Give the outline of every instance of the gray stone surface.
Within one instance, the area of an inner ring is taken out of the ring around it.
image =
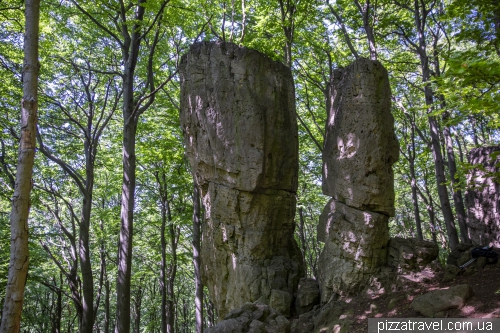
[[[466,284],[454,286],[447,289],[435,290],[422,295],[414,299],[411,305],[414,310],[427,317],[434,317],[438,314],[444,311],[454,309],[461,309],[465,304],[468,299],[474,295],[472,288]]]
[[[298,137],[295,108],[293,80],[290,69],[255,51],[229,43],[196,43],[182,59],[179,71],[181,79],[181,112],[180,117],[186,148],[186,154],[196,181],[200,188],[205,214],[202,230],[202,277],[220,317],[248,302],[259,301],[271,305],[285,315],[291,315],[293,299],[299,280],[304,274],[304,263],[298,246],[293,236],[296,198],[298,163]]]
[[[342,301],[331,301],[320,309],[318,313],[314,318],[314,333],[328,333],[332,332],[339,333],[347,333],[352,332],[352,328],[354,321],[354,317],[352,311],[347,309],[347,304]]]
[[[465,195],[465,203],[468,213],[467,225],[469,230],[471,240],[474,244],[482,246],[492,246],[496,248],[500,248],[500,181],[498,175],[500,171],[500,146],[474,148],[471,150],[468,157],[469,163],[477,167],[470,170],[467,176],[467,181],[468,189]]]
[[[319,286],[318,282],[314,279],[310,278],[302,278],[299,282],[296,299],[295,301],[296,315],[300,315],[305,313],[311,311],[314,306],[320,304],[320,295]]]
[[[406,239],[398,237],[390,238],[388,249],[388,259],[387,264],[393,267],[407,271],[416,271],[421,270],[428,264],[438,258],[439,252],[439,248],[437,244],[430,241],[420,240],[413,238],[408,238]]]
[[[391,95],[387,71],[379,62],[366,59],[358,59],[349,66],[335,71],[326,93],[328,115],[323,153],[323,193],[333,197],[328,203],[321,214],[318,227],[318,240],[326,242],[318,262],[321,302],[325,303],[334,295],[356,294],[366,288],[372,289],[381,283],[369,284],[370,278],[378,273],[387,260],[388,226],[389,216],[394,216],[394,178],[392,167],[399,157],[399,145],[394,130],[394,120],[391,114]]]
[[[244,191],[254,191],[264,189],[278,189],[295,192],[297,187],[298,153],[298,137],[293,80],[290,69],[283,65],[254,50],[228,43],[204,42],[193,44],[187,54],[182,57],[179,70],[181,81],[181,111],[180,118],[186,145],[186,153],[198,185],[213,182]]]
[[[205,333],[290,333],[290,322],[282,315],[279,312],[265,304],[257,302],[253,303],[247,302],[241,308],[235,309],[225,316],[224,320],[214,326],[204,330]]]
[[[399,158],[399,146],[394,129],[394,121],[391,111],[391,95],[387,71],[379,62],[366,59],[358,59],[347,68],[335,70],[328,95],[330,108],[327,112],[328,116],[323,154],[323,193],[331,196],[336,200],[358,209],[377,212],[392,216],[394,215],[394,178],[392,166]]]
[[[318,226],[318,235],[322,235],[325,245],[318,262],[321,297],[323,303],[329,300],[333,293],[342,295],[353,294],[362,290],[372,275],[378,272],[380,267],[386,263],[387,255],[387,244],[389,239],[388,226],[388,215],[358,210],[331,199],[326,206],[323,213]]]

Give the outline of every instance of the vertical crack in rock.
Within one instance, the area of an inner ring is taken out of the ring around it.
[[[500,171],[500,146],[474,148],[471,150],[468,157],[469,163],[475,167],[470,169],[467,175],[467,179],[468,189],[465,195],[465,203],[467,207],[468,215],[467,224],[469,231],[471,240],[475,245],[500,247],[500,183],[498,174]]]
[[[388,226],[389,216],[394,216],[394,178],[392,166],[399,157],[399,145],[394,130],[394,119],[390,112],[391,104],[391,95],[387,71],[378,61],[359,59],[346,68],[335,71],[326,94],[328,116],[323,154],[323,193],[333,197],[328,203],[320,217],[318,228],[318,240],[326,242],[318,263],[322,302],[327,302],[333,294],[354,294],[364,289],[371,278],[387,260]]]
[[[180,120],[184,134],[186,154],[196,182],[200,187],[205,213],[205,218],[202,227],[202,278],[218,311],[219,318],[248,302],[260,301],[267,304],[286,315],[290,315],[294,292],[305,271],[302,256],[293,235],[298,171],[298,131],[296,121],[293,79],[289,68],[255,51],[229,43],[202,42],[192,45],[188,53],[182,57],[179,71],[181,79],[181,109]]]

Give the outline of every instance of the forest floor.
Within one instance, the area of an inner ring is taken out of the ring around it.
[[[411,301],[420,295],[436,289],[445,289],[452,286],[464,284],[469,284],[475,293],[462,309],[448,310],[446,316],[448,318],[500,318],[500,264],[495,265],[488,265],[479,270],[473,269],[467,270],[450,282],[442,282],[444,272],[435,274],[431,270],[407,275],[400,275],[400,278],[405,279],[405,287],[400,290],[370,297],[362,296],[346,300],[349,304],[349,312],[353,314],[355,322],[349,331],[353,333],[366,333],[368,329],[368,318],[423,318],[423,316],[411,308]]]

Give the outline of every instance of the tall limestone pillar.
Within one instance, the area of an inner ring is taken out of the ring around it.
[[[335,70],[327,94],[328,117],[326,127],[326,135],[323,153],[323,193],[332,197],[321,214],[318,229],[318,239],[325,244],[318,263],[322,302],[328,301],[333,294],[354,294],[365,288],[368,281],[386,261],[388,237],[388,218],[394,215],[394,179],[392,166],[399,157],[399,146],[394,130],[394,120],[391,114],[391,95],[387,71],[379,62],[366,59],[359,59],[346,68]]]
[[[194,44],[182,59],[179,71],[181,79],[181,109],[180,120],[184,135],[186,153],[196,182],[200,188],[205,211],[202,227],[202,278],[221,319],[231,310],[240,307],[246,302],[261,301],[289,316],[295,290],[299,280],[304,274],[304,263],[298,246],[293,236],[298,172],[298,140],[293,81],[290,69],[258,52],[231,43],[203,42]]]

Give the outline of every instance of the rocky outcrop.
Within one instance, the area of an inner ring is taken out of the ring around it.
[[[352,309],[349,309],[349,304],[343,301],[332,301],[320,307],[316,307],[311,311],[303,314],[292,321],[291,333],[328,333],[332,332],[345,333],[352,332],[355,325],[355,322]]]
[[[394,132],[394,120],[390,112],[391,96],[387,71],[378,61],[359,59],[345,69],[336,70],[330,83],[327,95],[328,116],[323,154],[323,192],[333,198],[327,205],[321,215],[318,230],[318,239],[326,243],[319,261],[319,277],[323,302],[328,301],[333,294],[357,293],[387,260],[388,226],[388,217],[394,215],[394,181],[392,165],[398,159],[399,149],[398,142]]]
[[[320,293],[319,286],[318,282],[314,279],[308,278],[304,278],[300,280],[295,301],[295,305],[296,309],[295,314],[298,315],[308,312],[312,310],[314,306],[319,305],[320,301]]]
[[[265,304],[257,302],[253,303],[246,303],[240,308],[234,310],[225,316],[224,320],[214,326],[204,330],[205,333],[290,333],[290,323],[287,318]]]
[[[414,299],[411,305],[414,310],[427,317],[444,317],[445,315],[444,311],[454,309],[461,309],[465,304],[468,299],[474,295],[472,288],[466,284],[454,286],[447,289],[435,290],[422,295]]]
[[[181,79],[181,111],[180,118],[185,140],[186,152],[195,180],[200,189],[205,210],[205,217],[202,227],[202,278],[218,311],[220,317],[248,302],[260,301],[271,306],[285,315],[290,315],[293,299],[299,280],[304,274],[303,260],[296,242],[293,238],[298,166],[298,134],[296,120],[293,80],[290,69],[255,51],[229,43],[203,43],[194,44],[182,59],[179,71]]]
[[[413,238],[408,238],[406,239],[398,237],[390,238],[388,249],[388,255],[387,264],[392,267],[396,268],[400,271],[421,271],[430,263],[438,258],[439,252],[439,248],[437,244],[430,241],[420,240]]]
[[[496,248],[500,248],[500,183],[498,175],[500,171],[500,146],[475,148],[471,150],[468,157],[469,163],[475,167],[468,172],[467,179],[468,189],[465,195],[465,205],[467,206],[468,214],[467,224],[469,231],[471,240],[474,244],[482,246],[492,246]]]

